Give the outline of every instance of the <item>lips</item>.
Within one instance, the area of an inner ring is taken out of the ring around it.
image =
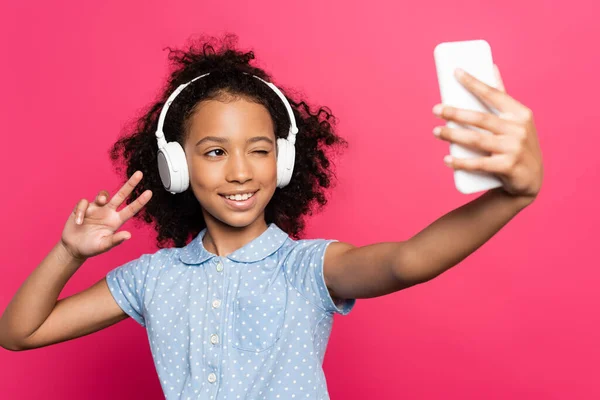
[[[251,192],[246,192],[231,194],[224,194],[223,196],[230,199],[231,200],[240,201],[244,201],[248,199],[253,196],[256,192],[257,191],[253,191]],[[236,197],[240,196],[239,197],[239,198]],[[233,198],[230,197],[235,197]]]
[[[232,200],[225,197],[225,195],[220,195],[220,196],[228,206],[232,209],[236,211],[246,211],[252,208],[256,203],[257,191],[252,196],[246,200]]]

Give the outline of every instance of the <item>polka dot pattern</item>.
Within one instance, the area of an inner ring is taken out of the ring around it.
[[[355,305],[355,299],[333,300],[326,287],[323,274],[323,261],[326,248],[333,240],[293,240],[275,224],[271,224],[265,232],[241,248],[226,256],[218,256],[206,250],[202,243],[205,229],[184,248],[159,249],[155,254],[145,254],[109,272],[106,276],[110,291],[118,304],[125,312],[146,329],[154,362],[166,399],[200,399],[223,400],[248,399],[330,399],[322,365],[335,314],[347,315]]]

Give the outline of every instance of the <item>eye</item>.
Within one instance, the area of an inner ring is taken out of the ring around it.
[[[217,157],[224,154],[224,151],[221,149],[215,149],[210,151],[205,154],[206,155],[210,157]],[[214,155],[210,155],[213,153],[215,153]],[[218,153],[219,152],[221,153]]]
[[[267,150],[257,150],[253,152],[256,153],[263,155],[269,154],[269,151]]]

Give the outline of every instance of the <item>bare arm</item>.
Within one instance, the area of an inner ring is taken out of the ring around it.
[[[454,108],[440,104],[433,107],[433,112],[439,117],[466,127],[473,126],[493,134],[463,128],[437,127],[433,133],[440,139],[468,147],[490,155],[480,157],[461,159],[446,158],[447,165],[455,169],[492,174],[500,178],[503,184],[502,188],[495,189],[444,216],[407,241],[398,243],[383,243],[357,248],[348,244],[334,243],[329,246],[325,256],[324,272],[326,284],[332,295],[343,298],[374,297],[390,293],[432,279],[458,263],[480,247],[525,207],[532,203],[539,193],[543,178],[543,168],[542,157],[532,111],[506,93],[499,71],[496,67],[497,88],[491,87],[465,72],[457,72],[457,77],[463,86],[485,103],[499,111],[498,115]]]
[[[0,318],[0,346],[10,350],[25,350],[49,345],[82,336],[102,329],[128,317],[115,301],[104,278],[88,289],[64,299],[57,300],[66,283],[88,258],[108,251],[132,236],[128,231],[116,231],[149,201],[152,193],[148,190],[124,208],[117,210],[144,176],[138,170],[108,202],[109,194],[102,190],[91,205],[84,199],[80,200],[68,219],[60,240],[40,264],[30,275],[19,289]]]
[[[10,350],[26,350],[50,345],[89,334],[107,327],[128,317],[121,309],[111,295],[104,278],[89,288],[72,296],[56,301],[66,283],[85,261],[72,257],[60,241],[26,280],[14,296],[0,319],[0,346]]]
[[[530,203],[531,199],[511,196],[500,189],[495,189],[445,215],[408,240],[401,242],[380,243],[361,247],[355,247],[346,243],[330,243],[325,255],[324,273],[327,286],[333,296],[340,298],[367,298],[385,295],[432,279],[460,262],[486,242],[517,214]]]

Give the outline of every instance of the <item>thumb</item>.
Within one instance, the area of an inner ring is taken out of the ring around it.
[[[131,238],[131,234],[129,232],[125,231],[121,231],[111,236],[111,243],[112,247],[116,246]]]

